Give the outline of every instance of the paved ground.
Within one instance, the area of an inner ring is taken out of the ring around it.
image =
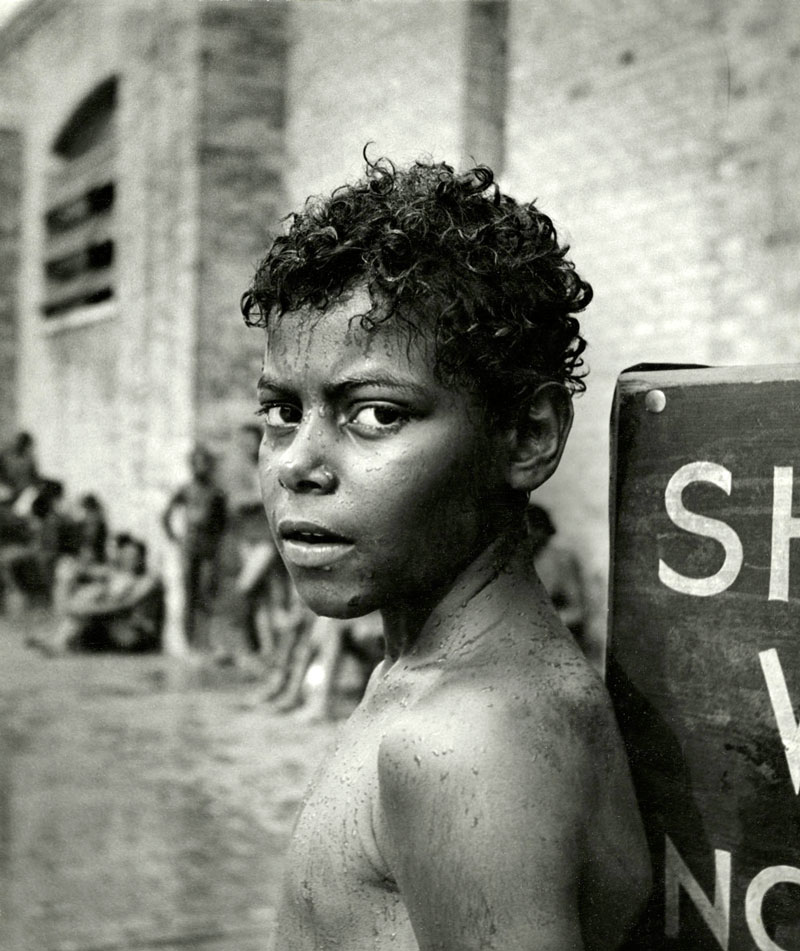
[[[24,629],[46,625],[46,619],[10,622],[0,616],[0,950],[5,951],[186,951],[261,951],[267,944],[285,847],[296,809],[313,768],[334,740],[336,725],[307,725],[273,715],[249,702],[255,687],[233,669],[211,669],[160,656],[75,655],[50,660],[23,646]]]

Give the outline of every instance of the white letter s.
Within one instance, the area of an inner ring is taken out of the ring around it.
[[[725,550],[725,560],[718,572],[706,578],[689,578],[675,571],[659,558],[658,577],[666,586],[680,593],[702,597],[713,596],[726,590],[736,579],[743,563],[743,548],[737,533],[728,525],[720,520],[690,512],[683,507],[682,495],[684,488],[692,482],[707,482],[723,490],[729,496],[731,491],[732,479],[731,472],[721,465],[705,461],[700,461],[684,465],[673,474],[665,490],[665,505],[667,513],[676,526],[694,534],[712,538],[722,544]]]

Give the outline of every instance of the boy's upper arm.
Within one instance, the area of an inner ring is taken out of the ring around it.
[[[571,742],[569,728],[548,727],[522,702],[498,711],[486,701],[467,696],[454,714],[416,713],[383,740],[379,756],[380,798],[379,844],[402,893],[421,951],[439,951],[498,948],[504,951],[576,951],[582,947],[577,892],[582,856],[582,819],[586,792],[583,780],[584,756]]]

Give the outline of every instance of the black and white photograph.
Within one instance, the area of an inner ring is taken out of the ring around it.
[[[800,951],[800,488],[800,162],[800,5],[787,0],[0,0],[0,951]]]

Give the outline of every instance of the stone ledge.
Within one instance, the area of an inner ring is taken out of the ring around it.
[[[40,331],[43,336],[50,336],[103,321],[117,316],[119,309],[119,301],[108,301],[97,304],[81,307],[60,316],[41,319],[39,326]]]

